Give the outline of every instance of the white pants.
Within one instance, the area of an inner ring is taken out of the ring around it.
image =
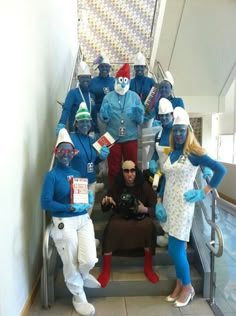
[[[95,199],[95,193],[96,181],[88,185],[88,189],[93,192],[94,200],[94,201],[91,208],[87,210],[89,215],[91,216],[93,210]]]
[[[63,263],[63,273],[66,284],[70,292],[74,295],[78,295],[83,292],[84,280],[88,276],[89,272],[95,265],[98,260],[97,258],[93,223],[88,214],[66,218],[61,218],[53,217],[52,219],[54,224],[51,233],[52,237]],[[58,227],[64,227],[61,229]]]

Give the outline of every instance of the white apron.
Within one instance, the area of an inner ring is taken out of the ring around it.
[[[168,146],[163,146],[159,145],[159,141],[158,140],[155,145],[157,154],[158,154],[159,159],[158,160],[158,165],[159,163],[158,170],[159,168],[162,173],[163,171],[163,165],[166,160],[168,156],[170,151],[170,147]],[[162,130],[161,130],[158,136],[158,139],[160,140],[162,132]]]
[[[163,229],[171,236],[184,241],[189,241],[190,232],[192,225],[195,203],[186,202],[184,199],[184,194],[186,191],[194,189],[193,185],[195,177],[197,172],[198,166],[193,166],[187,157],[182,155],[177,161],[172,164],[169,156],[163,166],[163,171],[166,177],[166,182],[163,200],[163,205],[167,213],[167,221],[162,224]]]

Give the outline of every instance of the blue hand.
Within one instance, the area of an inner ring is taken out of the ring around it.
[[[92,207],[92,205],[90,204],[71,204],[71,206],[75,209],[74,212],[79,213],[83,212],[88,209]]]
[[[162,203],[157,203],[155,207],[155,215],[156,217],[159,221],[164,223],[165,221],[166,223],[167,217],[166,213],[165,208],[164,208]]]
[[[193,203],[204,199],[206,195],[205,194],[204,190],[202,189],[200,190],[190,190],[184,193],[184,199],[188,202]]]
[[[99,154],[99,158],[102,160],[106,159],[110,152],[109,148],[105,145],[103,146],[102,147]]]
[[[154,120],[152,124],[152,127],[161,126],[161,122],[158,120]]]
[[[92,191],[90,191],[89,190],[88,195],[89,204],[93,204],[94,202],[94,195]]]
[[[61,123],[58,123],[56,129],[55,134],[56,132],[56,136],[58,136],[59,132],[62,128],[65,128],[65,124]]]
[[[209,176],[210,180],[213,175],[213,173],[211,169],[207,167],[204,167],[203,173],[202,177],[204,177],[202,178],[206,180],[207,176],[208,178]]]
[[[149,171],[154,174],[156,173],[158,169],[158,165],[156,161],[154,160],[150,160],[149,163]]]

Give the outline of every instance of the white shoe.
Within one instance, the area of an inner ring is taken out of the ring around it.
[[[163,236],[157,236],[156,240],[156,244],[161,247],[167,247],[168,243],[168,234],[164,234]]]
[[[82,316],[93,316],[95,313],[95,309],[93,305],[87,302],[86,296],[84,292],[84,291],[79,295],[73,296],[72,303],[77,313]]]
[[[93,275],[89,274],[88,274],[86,278],[84,280],[84,286],[90,288],[100,288],[101,286],[101,285]]]
[[[95,188],[95,192],[99,192],[103,190],[104,188],[104,183],[96,183]]]

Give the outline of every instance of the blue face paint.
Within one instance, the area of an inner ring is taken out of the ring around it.
[[[87,88],[88,88],[89,84],[91,80],[91,76],[89,75],[80,75],[79,77],[78,75],[78,79],[79,81],[80,87]]]
[[[169,82],[165,81],[162,81],[160,84],[159,88],[159,92],[161,96],[161,97],[165,97],[166,98],[170,96],[172,92],[172,88]]]
[[[144,65],[135,65],[134,68],[136,77],[137,76],[143,76],[144,75],[145,67]]]
[[[172,127],[173,132],[174,140],[176,144],[182,144],[180,145],[184,144],[185,141],[187,136],[187,126],[182,124],[177,124]]]
[[[172,121],[173,117],[171,113],[168,113],[164,114],[159,114],[159,116],[162,126],[166,126]]]
[[[101,63],[98,67],[99,71],[99,75],[104,78],[105,76],[106,78],[109,74],[111,67],[110,65],[105,63]]]
[[[73,146],[69,143],[61,143],[55,150],[55,154],[58,161],[64,165],[69,165],[70,161],[71,161],[75,154],[75,152]]]
[[[77,124],[78,130],[79,132],[85,135],[87,135],[91,128],[92,122],[91,124],[91,120],[79,120],[78,122],[77,120]]]

